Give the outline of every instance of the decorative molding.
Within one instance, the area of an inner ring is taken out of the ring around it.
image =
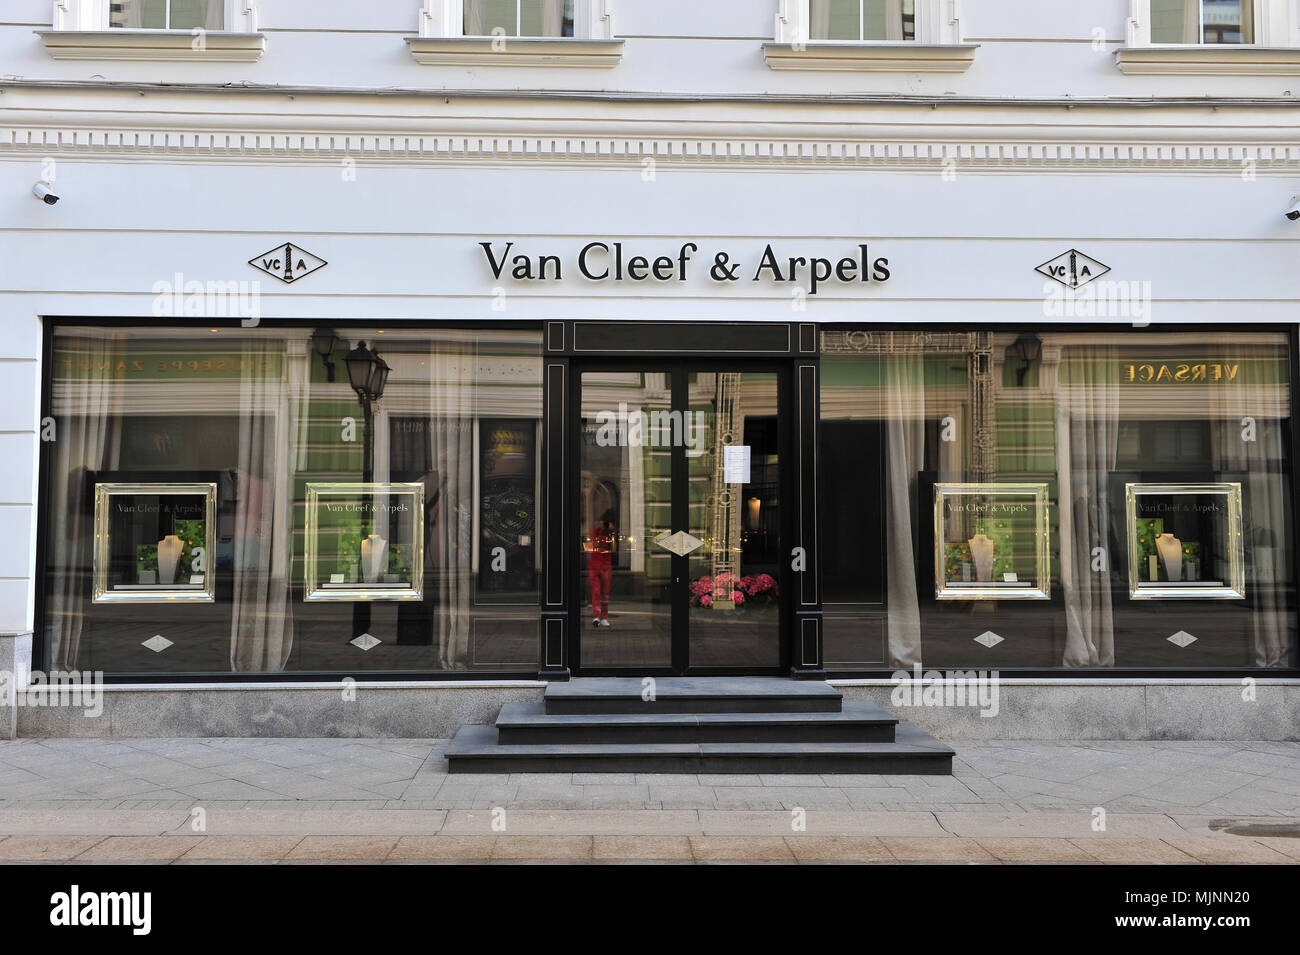
[[[8,123],[0,124],[0,157],[76,156],[81,161],[160,159],[177,162],[338,163],[343,157],[372,166],[494,165],[622,168],[652,157],[659,166],[748,169],[835,168],[936,172],[956,161],[964,171],[1019,172],[1032,169],[1056,172],[1129,173],[1139,170],[1193,174],[1241,171],[1244,160],[1253,160],[1257,175],[1300,175],[1300,142],[1277,128],[1216,130],[1212,128],[1170,130],[1165,141],[1157,129],[1133,126],[1127,140],[1119,128],[1025,127],[1016,130],[1017,139],[991,137],[1006,130],[972,131],[941,126],[907,127],[902,125],[829,131],[824,124],[790,124],[766,138],[741,135],[734,122],[692,126],[691,135],[674,135],[653,124],[630,122],[575,123],[515,122],[427,117],[419,121],[389,117],[359,126],[356,118],[275,117],[278,128],[259,127],[237,114],[169,116],[164,127],[156,114],[135,121],[121,115],[81,124],[20,123],[11,111]],[[1231,135],[1238,141],[1213,141]]]
[[[235,62],[254,62],[262,56],[266,45],[265,35],[257,32],[249,33],[107,29],[102,31],[56,30],[35,31],[53,59],[205,60]]]
[[[622,60],[624,41],[542,37],[436,37],[406,36],[405,41],[415,61],[422,65],[468,65],[604,68],[616,66]]]
[[[1275,74],[1300,75],[1300,48],[1266,47],[1250,45],[1207,44],[1203,45],[1182,45],[1128,46],[1116,50],[1114,56],[1117,67],[1127,75],[1169,74],[1190,75],[1256,75]]]
[[[763,43],[763,53],[767,65],[774,70],[811,70],[957,73],[966,71],[972,65],[978,44],[922,44],[910,41],[885,43],[865,42],[842,43],[818,41],[801,43]]]

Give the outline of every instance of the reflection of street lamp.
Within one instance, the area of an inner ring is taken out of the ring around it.
[[[761,507],[762,503],[760,498],[756,496],[751,496],[747,501],[748,530],[757,531],[761,525]]]
[[[1026,332],[1018,336],[1012,344],[1008,346],[1005,353],[1007,358],[1018,358],[1023,364],[1017,371],[1017,386],[1023,386],[1027,372],[1032,365],[1040,359],[1042,352],[1042,342],[1033,332]]]
[[[331,357],[338,340],[332,329],[318,328],[312,333],[311,340],[313,349],[321,358],[327,374],[327,382],[335,382],[335,370]]]
[[[364,422],[362,483],[370,484],[373,480],[373,404],[382,398],[390,368],[378,353],[366,347],[366,342],[362,341],[345,356],[349,381],[363,409]],[[353,613],[353,624],[354,638],[368,632],[371,618],[369,603],[362,601],[354,602]]]

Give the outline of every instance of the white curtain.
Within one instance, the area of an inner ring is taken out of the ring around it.
[[[120,358],[119,336],[107,331],[102,337],[60,338],[58,351],[74,362],[70,370],[51,369],[57,383],[53,403],[56,432],[52,448],[48,538],[51,551],[51,594],[46,626],[51,652],[51,667],[76,670],[84,621],[91,598],[94,536],[93,517],[93,490],[88,479],[90,472],[117,469],[120,444],[121,426],[119,386],[113,370]]]
[[[1253,604],[1251,619],[1254,665],[1261,667],[1289,666],[1290,623],[1280,591],[1291,578],[1288,560],[1288,515],[1282,469],[1285,458],[1283,439],[1287,401],[1274,398],[1273,391],[1284,391],[1268,373],[1268,361],[1241,362],[1236,387],[1214,390],[1214,421],[1212,427],[1213,468],[1229,481],[1242,481],[1243,535],[1247,569],[1247,596]]]
[[[888,649],[891,667],[908,668],[921,663],[922,641],[914,546],[913,516],[924,502],[915,502],[917,477],[925,462],[925,410],[924,363],[921,355],[913,359],[891,357],[884,358],[886,389],[886,522],[888,565]]]
[[[859,16],[870,22],[875,14],[883,7],[884,33],[883,37],[866,36],[866,39],[882,39],[890,41],[900,41],[904,39],[903,10],[903,0],[866,0],[809,0],[809,18],[808,35],[810,39],[821,40],[831,39],[844,40],[858,40],[859,36],[845,37],[830,37],[832,4],[843,11],[845,7],[854,14],[854,23]]]
[[[1114,626],[1111,581],[1115,567],[1123,567],[1124,554],[1113,552],[1113,543],[1122,546],[1127,540],[1127,528],[1113,529],[1109,481],[1117,462],[1119,414],[1118,383],[1112,378],[1118,361],[1112,349],[1104,348],[1070,349],[1066,356],[1070,363],[1070,383],[1057,388],[1056,435],[1060,540],[1060,574],[1066,612],[1066,641],[1061,665],[1069,667],[1105,667],[1114,666]],[[1093,570],[1094,548],[1104,548],[1106,571]]]
[[[430,372],[429,440],[437,486],[426,502],[426,563],[434,569],[439,669],[462,669],[468,667],[473,582],[474,444],[473,440],[475,360],[471,343],[436,343],[428,361]]]
[[[237,672],[276,672],[284,669],[290,658],[293,640],[293,608],[289,593],[292,563],[291,530],[294,502],[295,447],[300,445],[298,410],[306,407],[309,352],[306,341],[289,341],[288,350],[279,342],[250,342],[243,347],[234,533],[234,575],[230,654],[231,669]],[[269,372],[283,364],[279,375]]]

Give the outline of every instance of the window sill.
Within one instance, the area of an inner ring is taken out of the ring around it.
[[[188,60],[195,59],[234,62],[253,62],[261,57],[265,49],[265,34],[216,31],[203,32],[203,49],[193,48],[197,35],[187,30],[179,31],[109,29],[101,31],[36,30],[52,59]]]
[[[1125,47],[1114,51],[1116,65],[1123,73],[1134,75],[1165,74],[1200,75],[1229,75],[1300,74],[1300,48],[1265,47],[1242,45],[1209,44],[1205,45],[1161,45],[1146,47]]]
[[[405,40],[414,59],[421,65],[474,65],[608,68],[618,65],[623,55],[624,41],[551,37],[506,38],[488,37],[429,37],[407,36]]]
[[[768,42],[763,45],[763,54],[768,66],[775,70],[899,71],[906,72],[965,72],[972,65],[978,44],[921,44],[911,41],[876,43],[824,42],[812,41],[802,44]]]

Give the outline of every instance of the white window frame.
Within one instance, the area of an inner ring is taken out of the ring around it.
[[[123,29],[110,27],[110,0],[54,0],[53,30],[91,32]],[[251,0],[224,0],[225,5],[223,30],[209,32],[238,33],[258,33],[256,3]],[[172,32],[190,32],[190,27]]]
[[[464,0],[425,0],[419,15],[419,34],[404,38],[414,59],[423,65],[541,66],[546,67],[614,67],[622,59],[623,41],[614,36],[613,0],[574,0],[574,35],[570,37],[464,36]]]
[[[556,40],[610,40],[614,39],[611,0],[574,0],[574,35],[570,37],[522,37],[506,36],[507,40],[529,40],[533,39]],[[464,0],[425,0],[420,17],[420,38],[456,38],[464,36]]]
[[[779,0],[775,21],[774,42],[764,43],[763,52],[769,68],[781,70],[861,70],[919,72],[964,72],[972,64],[977,44],[962,43],[960,0],[915,0],[915,40],[810,40],[810,0]]]
[[[1151,0],[1130,0],[1126,29],[1126,45],[1115,52],[1116,66],[1126,74],[1182,74],[1186,75],[1271,74],[1300,75],[1300,0],[1255,0],[1255,39],[1253,43],[1152,43],[1151,38]]]
[[[216,31],[198,29],[143,29],[110,27],[110,0],[54,0],[51,30],[37,31],[50,55],[56,59],[207,60],[249,62],[259,59],[265,50],[265,36],[258,29],[257,0],[225,0],[224,29]]]

